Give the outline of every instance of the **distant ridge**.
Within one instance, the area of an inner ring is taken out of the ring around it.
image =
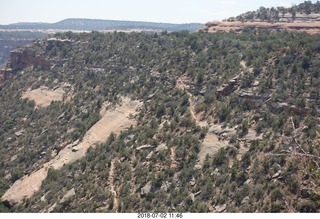
[[[195,31],[202,27],[205,24],[197,23],[178,24],[166,23],[149,22],[135,21],[130,21],[110,20],[92,19],[74,18],[70,18],[54,23],[37,23],[39,22],[31,23],[27,23],[25,22],[6,25],[0,25],[0,29],[4,29],[37,30],[66,30],[89,31],[116,30],[123,30],[138,29],[148,31],[177,31],[184,30]]]

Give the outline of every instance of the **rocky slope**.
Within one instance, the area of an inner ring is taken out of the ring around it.
[[[6,69],[6,75],[0,85],[0,177],[1,211],[24,212],[247,212],[319,212],[320,118],[319,86],[320,58],[319,36],[301,33],[258,31],[247,30],[240,33],[198,33],[180,32],[155,34],[139,33],[69,33],[56,34],[55,38],[40,40],[29,46],[13,52]]]
[[[34,172],[33,172],[17,181],[10,187],[2,197],[3,201],[11,205],[19,203],[25,198],[29,198],[40,189],[42,183],[47,176],[49,168],[52,168],[56,170],[61,169],[64,165],[73,163],[85,156],[87,150],[91,147],[95,147],[96,144],[106,141],[111,133],[118,134],[135,123],[129,117],[129,115],[134,116],[140,104],[138,101],[132,101],[129,99],[123,99],[121,106],[102,113],[102,118],[89,129],[81,141],[78,140],[66,146],[60,150],[54,158],[47,163],[43,164],[42,168]]]

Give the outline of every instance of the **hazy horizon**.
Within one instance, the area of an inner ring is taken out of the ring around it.
[[[178,23],[168,22],[164,22],[158,21],[160,22],[154,21],[147,21],[135,20],[131,20],[109,19],[94,18],[90,18],[76,17],[78,18],[72,17],[68,17],[70,18],[64,18],[64,19],[53,22],[41,22],[34,21],[36,22],[31,22],[25,21],[27,22],[21,21],[23,22],[17,22],[6,24],[0,24],[1,25],[9,25],[22,23],[37,23],[42,24],[40,23],[48,24],[52,24],[60,22],[65,20],[72,19],[78,19],[95,20],[112,21],[116,21],[133,22],[142,22],[159,23],[177,24],[181,24],[198,23],[203,24],[206,22],[196,22]]]
[[[289,7],[293,4],[300,4],[305,0],[272,0],[268,1],[256,0],[199,0],[195,1],[189,0],[177,0],[173,1],[165,0],[161,1],[139,0],[134,1],[124,0],[111,1],[95,0],[88,1],[82,0],[70,0],[66,1],[60,0],[51,1],[29,0],[30,1],[14,0],[8,1],[4,0],[0,0],[2,11],[0,15],[0,24],[4,25],[8,24],[24,22],[33,22],[54,23],[65,19],[72,18],[100,19],[105,20],[140,21],[168,23],[205,23],[212,20],[220,20],[246,12],[258,9],[260,6],[269,7],[273,7],[282,6]],[[317,2],[317,0],[311,2]]]

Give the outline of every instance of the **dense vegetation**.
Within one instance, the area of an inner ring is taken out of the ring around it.
[[[296,16],[297,13],[304,14],[308,15],[314,13],[320,13],[320,1],[313,3],[310,1],[306,1],[298,5],[294,5],[288,8],[284,7],[278,7],[274,8],[274,7],[269,8],[261,7],[257,10],[244,13],[234,18],[234,17],[229,18],[228,20],[250,21],[256,20],[267,21],[279,21],[284,15],[288,13],[292,15],[293,21]]]
[[[208,212],[219,206],[225,206],[227,212],[319,212],[320,206],[319,174],[320,154],[319,134],[320,36],[301,33],[273,33],[247,30],[240,34],[232,33],[190,33],[186,31],[160,34],[134,33],[127,34],[117,32],[105,34],[96,32],[76,34],[70,32],[56,35],[56,37],[70,41],[49,47],[44,39],[31,47],[51,60],[55,67],[46,71],[39,68],[27,68],[14,74],[14,80],[8,80],[0,85],[0,179],[1,191],[22,176],[36,169],[51,158],[52,151],[65,142],[71,142],[83,137],[86,131],[98,120],[101,104],[106,101],[117,104],[120,95],[142,100],[144,104],[137,118],[138,124],[117,136],[111,135],[106,142],[88,151],[86,157],[60,170],[51,170],[40,191],[31,198],[9,210],[16,212],[37,212],[46,211],[54,205],[53,212],[111,212],[114,204],[108,181],[111,161],[115,160],[115,185],[119,199],[118,212],[139,212],[144,211],[167,212]],[[208,128],[199,126],[192,116],[189,105],[194,105],[195,112],[205,121],[236,129],[236,134],[226,137],[230,146],[220,149],[215,156],[207,157],[202,167],[198,165],[198,155]],[[72,84],[74,95],[69,102],[54,102],[47,108],[35,108],[35,102],[21,99],[21,93],[30,87],[35,88],[45,85],[51,88],[64,83]],[[240,84],[235,91],[222,96],[217,94],[218,88],[236,76],[240,77]],[[170,149],[151,154],[151,149],[136,151],[137,147],[146,144],[154,146],[164,144]],[[264,136],[261,140],[244,140],[250,129]],[[76,195],[63,202],[59,201],[73,187]],[[183,90],[176,86],[181,77],[186,78],[188,85]],[[174,147],[177,165],[173,167],[170,152]],[[147,183],[151,188],[146,194],[141,192]],[[286,104],[296,111],[280,108]],[[23,129],[25,134],[17,136],[16,132]],[[243,92],[251,94],[243,99]]]

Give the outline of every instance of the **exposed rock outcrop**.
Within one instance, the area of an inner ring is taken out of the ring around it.
[[[151,159],[154,153],[152,150],[147,156],[146,159],[149,160]]]
[[[64,203],[66,201],[70,198],[76,195],[75,190],[73,187],[72,189],[67,192],[60,201],[60,203]]]
[[[291,105],[287,103],[270,103],[269,101],[267,102],[270,109],[272,111],[276,113],[279,113],[283,111],[288,111],[293,113],[297,115],[304,116],[305,116],[310,112],[310,108],[298,107],[294,105]]]
[[[224,84],[220,87],[217,89],[216,94],[218,98],[229,95],[231,93],[237,89],[239,85],[240,77],[238,76],[233,78],[228,82],[229,83]]]
[[[210,157],[211,157],[218,152],[220,148],[223,148],[228,146],[228,141],[224,140],[220,141],[218,136],[215,131],[215,127],[210,127],[206,136],[205,137],[200,149],[200,151],[198,155],[199,159],[199,164],[203,164],[205,159],[207,155]]]
[[[245,100],[266,100],[270,98],[270,95],[261,95],[255,94],[252,92],[248,91],[240,90],[239,95],[239,97]]]
[[[1,70],[0,71],[0,83],[7,79],[8,79],[9,75],[10,75],[16,71],[32,66],[35,68],[39,67],[44,70],[48,70],[51,68],[51,64],[43,55],[39,54],[34,50],[33,50],[29,47],[25,47],[23,48],[17,49],[10,52],[10,58],[5,68]]]
[[[301,23],[303,22],[296,23],[292,23],[280,22],[276,23],[260,22],[243,22],[239,21],[227,22],[211,21],[213,22],[207,22],[205,27],[201,29],[200,30],[200,31],[211,32],[229,32],[231,31],[240,32],[247,28],[254,29],[267,29],[279,31],[285,31],[283,30],[291,31],[306,32],[310,34],[316,34],[320,32],[320,23],[318,22],[309,22]]]
[[[47,211],[47,213],[49,213],[53,212],[55,208],[57,205],[55,202],[52,206],[51,205]]]
[[[50,50],[52,47],[57,46],[63,46],[64,44],[68,44],[72,42],[71,40],[66,39],[50,38],[48,39],[47,40],[47,48],[45,49]]]
[[[227,205],[225,204],[223,205],[221,205],[215,206],[215,208],[214,212],[217,213],[221,213],[225,211],[227,207]]]
[[[160,144],[160,145],[156,147],[155,152],[157,153],[158,152],[167,150],[169,148],[164,144]]]
[[[63,88],[61,87],[54,89],[49,89],[49,88],[45,86],[40,86],[42,87],[33,90],[32,91],[30,87],[26,92],[23,93],[22,98],[22,99],[26,99],[34,100],[37,107],[46,107],[50,105],[52,101],[62,101],[65,94],[65,92]]]
[[[15,133],[16,136],[19,137],[24,134],[25,130],[23,129],[21,130],[20,130],[16,132]]]
[[[22,69],[31,66],[36,67],[40,66],[43,70],[49,70],[51,65],[50,62],[40,55],[37,55],[35,51],[32,50],[28,47],[27,47],[23,49],[18,49],[11,52],[10,53],[10,59],[7,65],[10,68],[14,71]]]
[[[150,180],[142,189],[141,187],[141,192],[140,193],[142,196],[148,194],[151,190],[152,184]]]
[[[149,145],[144,145],[137,147],[136,150],[139,151],[141,150],[153,148],[153,146]]]
[[[77,146],[77,151],[72,151],[72,147],[68,146],[59,151],[59,154],[43,165],[40,169],[22,177],[22,178],[18,180],[5,192],[1,198],[1,202],[7,203],[8,206],[12,206],[20,203],[25,198],[29,198],[40,189],[43,181],[47,176],[50,168],[57,169],[61,169],[64,165],[72,163],[84,157],[87,151],[90,147],[94,147],[98,144],[107,140],[111,133],[119,134],[122,131],[135,124],[135,120],[129,118],[129,114],[135,115],[142,105],[141,101],[133,101],[129,98],[122,98],[122,105],[112,109],[109,109],[102,118],[91,127]]]

